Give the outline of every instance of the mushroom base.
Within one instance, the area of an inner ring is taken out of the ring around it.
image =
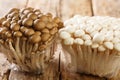
[[[48,66],[50,67],[46,69],[44,74],[35,74],[23,72],[15,70],[11,70],[9,77],[9,80],[59,80],[59,72],[57,72],[57,70],[55,69],[57,69],[56,65],[52,65],[56,63],[52,63],[52,64]]]
[[[71,71],[81,73],[96,75],[100,77],[104,77],[109,78],[115,77],[118,73],[120,68],[120,55],[117,55],[120,53],[114,50],[107,50],[103,52],[101,52],[96,49],[91,48],[90,46],[78,45],[74,44],[74,45],[69,46],[71,45],[66,46],[68,45],[61,45],[63,46],[63,50],[67,56],[68,53],[71,57],[71,62],[69,66],[72,66],[70,67]]]
[[[46,68],[49,68],[50,63],[52,60],[54,53],[55,49],[55,45],[56,43],[51,42],[49,46],[45,49],[42,51],[40,51],[36,48],[38,48],[38,44],[30,44],[29,41],[22,40],[19,38],[18,37],[15,43],[15,47],[13,43],[12,45],[12,42],[7,43],[9,44],[1,44],[0,47],[1,52],[5,54],[7,57],[9,62],[12,63],[16,64],[17,65],[17,69],[24,72],[29,72],[33,74],[33,73],[36,74],[40,74],[44,73]]]

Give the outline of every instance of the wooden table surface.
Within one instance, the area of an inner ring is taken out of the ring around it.
[[[1,17],[11,8],[15,7],[22,8],[27,6],[28,7],[32,7],[36,8],[41,9],[41,11],[45,13],[50,12],[53,14],[58,16],[62,18],[63,21],[68,19],[76,14],[82,15],[85,16],[107,16],[120,17],[120,0],[0,0],[0,17]],[[69,79],[67,80],[106,80],[103,78],[100,79],[100,78],[88,76],[86,78],[86,75],[79,75],[79,79],[78,77],[77,79],[78,75],[76,74],[70,74],[72,75],[68,75]],[[3,56],[5,55],[0,54],[0,72],[1,76],[0,74],[1,77],[3,73],[9,68],[9,64],[5,57]],[[116,77],[118,78],[112,79],[110,80],[120,80],[120,78]],[[0,76],[0,80],[2,80],[1,78]]]

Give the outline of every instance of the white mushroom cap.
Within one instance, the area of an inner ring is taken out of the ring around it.
[[[71,38],[69,37],[71,36],[68,32],[62,31],[64,32],[60,32],[60,37],[63,39]]]
[[[120,51],[120,43],[116,43],[115,45],[114,43],[114,48],[118,51]]]
[[[93,43],[92,46],[92,48],[98,48],[99,46],[99,44],[95,43]]]
[[[98,33],[96,34],[95,34],[93,38],[93,42],[98,42],[96,43],[104,41],[105,38],[103,34]]]
[[[78,38],[77,37],[74,41],[75,44],[83,45],[84,41],[82,39]]]
[[[72,45],[74,41],[74,39],[72,38],[66,38],[68,39],[64,40],[64,44],[67,45]]]
[[[106,50],[104,46],[100,45],[98,48],[99,51],[105,51]]]
[[[104,46],[109,49],[113,49],[113,43],[111,42],[104,42]]]
[[[85,40],[85,45],[89,46],[92,45],[92,41],[90,40]]]
[[[74,33],[75,32],[75,28],[77,28],[71,25],[67,26],[66,27],[66,31],[70,33]]]
[[[85,34],[84,30],[80,29],[82,30],[76,30],[74,33],[75,38],[76,37],[80,37],[84,35]]]

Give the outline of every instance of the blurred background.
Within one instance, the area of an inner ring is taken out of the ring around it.
[[[50,12],[54,15],[60,16],[63,21],[67,19],[68,19],[76,14],[78,14],[84,16],[97,16],[95,15],[103,16],[107,16],[120,17],[120,0],[0,0],[0,17],[1,17],[8,12],[8,10],[15,7],[19,8],[32,7],[39,9],[43,12],[45,13]],[[0,55],[0,76],[2,76],[2,75],[8,68],[9,63],[7,61],[5,57],[1,54]]]
[[[76,14],[84,15],[88,15],[90,16],[95,15],[99,15],[103,16],[105,15],[109,16],[120,17],[120,0],[0,0],[0,17],[4,15],[10,8],[16,7],[21,8],[28,7],[32,7],[36,8],[41,9],[42,12],[50,12],[61,17],[64,20],[69,19],[67,18],[71,17]]]

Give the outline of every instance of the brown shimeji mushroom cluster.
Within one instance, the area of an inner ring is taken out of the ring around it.
[[[62,46],[65,52],[69,53],[71,56],[71,60],[72,70],[76,71],[77,72],[90,74],[97,75],[101,77],[106,77],[110,78],[116,75],[120,69],[120,20],[119,18],[109,17],[107,16],[103,17],[99,16],[95,16],[91,17],[87,16],[83,17],[78,15],[64,22],[64,26],[66,26],[60,30],[59,33],[60,39],[61,37]]]
[[[63,23],[61,22],[60,18],[56,17],[52,17],[54,16],[50,13],[44,14],[38,9],[35,9],[30,7],[28,8],[21,9],[15,8],[11,9],[8,14],[7,14],[2,18],[0,20],[0,39],[1,45],[10,50],[13,54],[8,54],[11,55],[15,55],[11,57],[17,60],[15,61],[19,61],[15,63],[19,65],[19,63],[21,64],[27,64],[24,60],[26,59],[24,58],[33,57],[29,54],[36,54],[45,50],[50,46],[52,42],[55,38],[56,34],[61,27],[63,27]],[[34,66],[34,70],[36,69]],[[40,55],[41,54],[37,55],[40,56]],[[34,58],[36,57],[34,56],[33,56]],[[20,66],[24,67],[22,65]],[[46,54],[49,56],[47,53]]]

